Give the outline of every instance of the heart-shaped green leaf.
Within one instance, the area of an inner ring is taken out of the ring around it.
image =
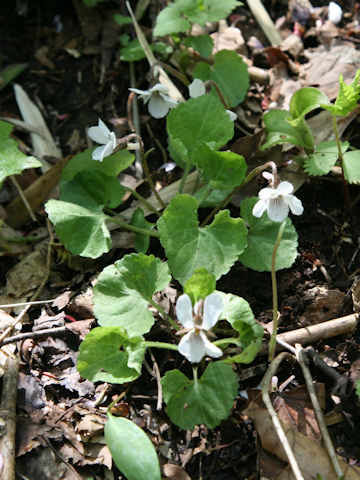
[[[237,375],[230,366],[220,361],[208,364],[201,378],[195,382],[191,380],[178,370],[172,370],[167,372],[161,381],[163,389],[164,399],[167,405],[166,411],[172,422],[185,430],[193,429],[197,424],[204,424],[210,428],[214,428],[224,419],[228,416],[232,408],[233,402],[237,395],[238,385]]]
[[[46,203],[45,208],[50,220],[54,224],[55,230],[60,240],[71,253],[75,255],[79,255],[91,258],[96,258],[109,251],[111,246],[111,240],[109,231],[105,223],[107,216],[102,213],[100,209],[93,211],[76,204],[51,199]]]
[[[336,141],[325,141],[316,146],[316,150],[315,153],[311,154],[305,159],[304,164],[304,171],[309,174],[314,176],[319,175],[326,175],[331,169],[335,164],[338,158],[338,149]],[[341,142],[341,148],[344,155],[349,146],[349,142]]]
[[[137,378],[140,374],[146,348],[142,337],[137,337],[129,338],[124,329],[117,327],[98,327],[90,331],[80,346],[77,368],[82,377],[86,378],[94,382],[99,381],[103,381],[113,383],[123,383],[132,381]]]
[[[210,274],[214,274],[217,279],[228,271],[246,247],[246,236],[247,230],[241,218],[231,218],[228,210],[220,211],[215,217],[212,224],[200,229],[197,214],[198,203],[194,197],[183,194],[173,198],[161,217],[158,221],[158,230],[160,234],[160,239],[168,258],[169,266],[174,277],[184,284],[197,268],[206,268]]]
[[[344,176],[347,182],[356,184],[360,183],[360,150],[353,150],[355,151],[346,152],[343,157],[343,162]]]
[[[167,286],[171,278],[168,269],[167,264],[152,255],[148,256],[143,254],[131,254],[125,256],[113,265],[106,267],[99,276],[98,281],[95,286],[93,300],[95,314],[101,326],[120,326],[125,328],[130,337],[147,333],[151,328],[154,322],[154,318],[148,307],[149,302],[155,292],[162,290]]]
[[[244,200],[241,204],[241,216],[249,223],[249,232],[247,237],[248,245],[243,254],[239,256],[239,261],[248,267],[258,271],[271,271],[272,254],[279,230],[280,224],[269,219],[266,212],[260,219],[252,215],[252,209],[259,198],[253,197]],[[276,270],[279,270],[290,267],[296,259],[297,253],[298,239],[296,231],[292,224],[291,220],[287,217],[286,225],[276,256]]]
[[[204,268],[200,268],[195,270],[194,274],[188,279],[184,286],[184,293],[188,294],[192,300],[192,304],[195,305],[198,300],[204,299],[209,295],[215,290],[216,284],[215,276],[211,274]]]

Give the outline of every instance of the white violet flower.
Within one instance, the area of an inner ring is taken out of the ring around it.
[[[341,22],[343,13],[342,9],[338,4],[334,2],[330,2],[328,8],[328,19],[333,23],[336,25]]]
[[[201,96],[206,94],[206,89],[205,84],[201,79],[195,78],[192,83],[188,86],[189,94],[191,98],[197,98]],[[237,115],[233,112],[230,110],[225,109],[228,114],[231,121],[235,121],[237,119]]]
[[[93,126],[88,129],[88,134],[91,139],[97,143],[104,145],[96,148],[91,155],[93,159],[102,162],[104,158],[112,154],[116,147],[116,138],[115,133],[110,131],[103,121],[99,117],[98,122],[98,126]]]
[[[186,294],[181,295],[178,299],[176,305],[176,310],[177,318],[188,331],[181,339],[178,346],[179,352],[189,361],[193,363],[198,363],[206,355],[216,358],[222,356],[222,350],[211,343],[207,338],[206,331],[211,329],[217,322],[223,308],[223,303],[221,297],[215,292],[206,297],[204,301],[200,300],[195,305],[193,310],[190,297]]]
[[[129,88],[129,90],[138,94],[145,104],[149,101],[148,109],[149,113],[155,118],[161,118],[165,117],[169,110],[177,106],[179,103],[168,96],[168,87],[160,83],[157,83],[152,87],[148,90],[145,91],[134,88]]]
[[[268,172],[263,172],[263,176],[267,179],[272,186],[263,189],[258,193],[259,199],[253,208],[252,213],[254,216],[260,218],[266,210],[269,218],[276,222],[281,222],[287,218],[290,209],[294,215],[301,215],[303,212],[303,207],[301,201],[296,196],[292,195],[293,189],[293,185],[289,182],[286,181],[280,182],[276,188],[274,186],[274,176]]]

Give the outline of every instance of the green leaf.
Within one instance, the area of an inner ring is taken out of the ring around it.
[[[193,306],[199,299],[204,299],[214,291],[216,286],[216,281],[215,276],[211,274],[204,268],[200,268],[195,270],[194,274],[187,280],[184,286],[184,292],[190,296]]]
[[[28,63],[18,63],[14,64],[11,64],[6,66],[0,73],[0,91],[4,89],[7,85],[19,75],[28,67]]]
[[[154,227],[154,224],[146,220],[143,210],[139,206],[133,213],[130,223],[131,225],[151,231]],[[150,236],[145,234],[136,234],[135,239],[135,248],[138,253],[146,253],[149,247],[150,243]]]
[[[215,189],[211,191],[211,193],[204,198],[205,193],[207,193],[210,185],[205,185],[195,192],[193,196],[199,201],[202,208],[213,207],[218,206],[226,197],[233,189],[232,188],[228,188],[224,190]]]
[[[98,327],[90,331],[80,346],[78,359],[77,368],[82,377],[86,378],[94,382],[99,381],[103,381],[113,383],[123,383],[135,380],[141,373],[142,362],[144,358],[146,347],[142,337],[135,337],[129,338],[125,330],[118,327]]]
[[[169,137],[169,144],[173,146],[180,155],[181,161],[192,164],[193,162],[193,154],[196,148],[201,145],[206,144],[215,149],[219,148],[228,142],[232,137],[234,133],[234,126],[223,106],[218,99],[214,98],[209,95],[204,95],[179,104],[177,108],[171,110],[167,117],[167,129]],[[178,155],[176,155],[175,161],[178,161]]]
[[[319,90],[313,87],[306,87],[300,89],[293,94],[290,101],[290,108],[289,108],[291,116],[296,120],[299,117],[304,117],[308,113],[316,109],[325,104],[329,104],[330,102],[327,96]]]
[[[158,221],[158,230],[160,234],[160,240],[165,250],[171,271],[174,277],[178,279],[181,284],[185,283],[197,268],[205,267],[217,279],[227,272],[244,250],[246,246],[246,228],[241,218],[231,218],[228,210],[220,211],[215,217],[212,224],[200,229],[197,214],[198,203],[195,198],[182,194],[173,198],[161,217]]]
[[[119,60],[127,62],[132,62],[140,60],[146,57],[143,49],[138,39],[139,38],[135,38],[130,41],[123,47],[120,50]]]
[[[221,152],[213,150],[206,145],[203,145],[198,147],[194,153],[195,162],[207,182],[215,189],[220,189],[224,190],[231,189],[241,184],[245,178],[247,167],[244,157],[232,152]]]
[[[213,428],[220,424],[221,420],[225,419],[230,413],[234,400],[237,396],[238,384],[237,376],[230,366],[220,361],[208,364],[201,378],[195,383],[178,370],[168,371],[162,379],[161,383],[163,388],[164,399],[167,405],[166,412],[173,423],[185,430],[193,429],[197,424],[204,424],[209,428]]]
[[[119,26],[127,25],[132,23],[132,20],[130,16],[125,16],[121,14],[115,14],[114,17],[114,19]]]
[[[13,126],[6,122],[0,120],[0,143],[1,147],[0,152],[0,186],[5,178],[11,175],[21,174],[22,170],[29,168],[34,168],[41,167],[41,163],[36,158],[27,156],[20,151],[16,142],[14,139],[10,138],[10,135],[13,129]]]
[[[154,318],[147,306],[154,293],[163,289],[167,286],[171,278],[167,265],[152,255],[148,256],[141,254],[131,254],[124,257],[113,265],[106,267],[99,276],[95,286],[93,300],[95,314],[101,326],[119,326],[124,327],[131,337],[147,333],[151,328],[154,322]]]
[[[237,345],[242,349],[241,353],[232,357],[225,359],[225,363],[243,363],[247,364],[252,362],[262,345],[263,328],[256,322],[250,306],[247,301],[242,298],[232,294],[225,294],[222,292],[217,292],[223,298],[223,309],[220,318],[228,321],[239,334],[237,341]]]
[[[232,10],[242,3],[235,0],[223,0],[219,3],[218,0],[205,0],[202,2],[195,2],[192,0],[177,0],[171,3],[164,9],[160,13],[157,18],[155,28],[153,34],[159,36],[169,35],[188,31],[191,26],[191,22],[203,25],[208,21],[217,21],[227,17]]]
[[[188,18],[192,12],[196,13],[197,5],[193,0],[178,0],[169,4],[166,8],[161,11],[156,20],[156,24],[152,34],[155,36],[162,36],[185,32],[192,26]]]
[[[329,111],[334,115],[341,116],[345,116],[349,113],[355,108],[360,97],[360,70],[358,70],[351,84],[347,85],[343,80],[343,75],[340,75],[339,80],[340,87],[339,92],[334,105],[321,105],[321,107]]]
[[[130,154],[128,150],[121,150],[109,156],[104,158],[103,163],[92,159],[91,155],[94,149],[88,149],[76,155],[69,161],[62,171],[60,182],[60,188],[67,182],[73,179],[78,173],[86,171],[102,172],[104,174],[113,177],[117,177],[119,173],[128,167],[134,160],[134,155]]]
[[[209,35],[201,35],[197,36],[190,36],[186,38],[184,43],[186,47],[192,48],[200,54],[203,58],[207,58],[211,56],[212,51],[214,43],[212,39]]]
[[[344,176],[347,182],[356,184],[360,184],[360,153],[359,149],[354,151],[346,152],[343,157],[343,164]]]
[[[289,143],[293,145],[306,146],[306,142],[302,137],[301,132],[291,125],[287,120],[290,116],[289,112],[284,110],[272,110],[264,115],[264,121],[267,133],[267,138],[265,144],[262,145],[261,150],[264,150],[270,148],[276,144]]]
[[[229,108],[236,106],[245,99],[249,86],[249,76],[247,66],[240,56],[235,51],[229,50],[221,50],[214,56],[214,63],[212,66],[205,62],[200,63],[193,72],[194,78],[198,78],[204,81],[212,80],[217,84],[221,91]],[[212,95],[218,96],[214,87],[212,87]]]
[[[247,238],[248,245],[244,253],[239,256],[239,261],[245,266],[258,271],[271,271],[272,255],[273,250],[278,234],[280,224],[269,219],[266,212],[259,218],[252,216],[252,209],[259,198],[253,197],[244,200],[241,204],[241,216],[249,223],[249,230]],[[296,231],[290,219],[287,217],[286,225],[283,236],[277,251],[276,262],[276,270],[280,270],[285,268],[289,268],[295,261],[297,254],[298,239]]]
[[[105,223],[107,216],[100,211],[93,211],[75,204],[51,199],[45,204],[45,209],[50,219],[54,226],[59,239],[72,254],[79,255],[91,258],[96,258],[109,251],[111,247],[111,241],[110,234]]]
[[[304,171],[309,174],[314,176],[321,175],[326,175],[331,169],[335,164],[338,158],[338,149],[336,141],[325,141],[316,146],[316,150],[315,153],[311,154],[305,159],[304,164]],[[349,142],[342,142],[341,147],[343,154],[345,153],[349,146]]]
[[[126,418],[120,417],[115,417],[108,412],[108,421],[105,426],[105,431],[104,431],[106,442],[114,461],[121,473],[126,476],[127,480],[161,480],[159,463],[154,446],[142,429]]]
[[[90,170],[78,173],[72,180],[64,184],[61,190],[61,195],[60,199],[65,202],[74,203],[91,209],[105,206],[111,208],[115,208],[121,204],[125,190],[122,186],[117,178],[111,177],[99,171]]]

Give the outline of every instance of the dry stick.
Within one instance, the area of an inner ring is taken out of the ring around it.
[[[305,351],[300,344],[295,344],[296,352],[296,357],[301,367],[306,384],[316,417],[324,442],[326,448],[330,458],[331,462],[336,473],[338,477],[343,478],[343,473],[336,455],[336,453],[329,434],[326,425],[317,396],[315,391],[313,382],[310,371],[307,365],[308,359]]]
[[[155,376],[157,383],[158,394],[157,399],[157,409],[159,412],[162,408],[162,391],[161,376],[159,368],[155,358],[150,348],[148,350],[152,361],[153,363],[153,375]]]
[[[0,305],[0,309],[10,308],[19,306],[34,305],[39,305],[44,304],[51,303],[55,301],[55,299],[51,299],[53,300],[47,300],[23,302],[18,303],[6,304]]]
[[[272,46],[277,46],[282,43],[282,39],[279,33],[269,15],[262,3],[261,0],[248,0],[248,5],[256,20],[270,42]]]
[[[10,177],[19,194],[19,195],[27,210],[31,219],[35,222],[36,222],[36,218],[32,209],[21,187],[13,175],[10,176]]]
[[[7,357],[4,376],[2,394],[2,399],[0,411],[0,448],[2,464],[0,471],[0,478],[8,480],[15,480],[15,443],[16,421],[16,405],[18,378],[19,360],[15,357]]]
[[[15,343],[19,341],[23,341],[27,339],[40,339],[48,336],[55,337],[60,337],[64,335],[68,331],[72,331],[65,326],[61,326],[63,327],[58,327],[47,329],[30,332],[20,334],[0,340],[0,347],[11,343]]]
[[[351,332],[355,327],[358,321],[359,314],[355,313],[325,322],[294,330],[277,335],[277,340],[281,340],[291,345],[295,345],[296,343],[307,344]],[[264,345],[258,355],[265,355],[268,350],[268,345]]]
[[[278,417],[274,409],[270,398],[269,391],[272,377],[274,376],[281,362],[288,358],[294,359],[288,352],[283,352],[278,355],[271,363],[263,378],[262,393],[262,398],[271,417],[275,430],[287,456],[292,470],[296,479],[297,480],[305,480],[301,472],[292,450],[290,444],[282,427]]]

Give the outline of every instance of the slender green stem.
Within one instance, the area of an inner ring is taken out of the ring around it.
[[[191,168],[191,166],[190,164],[186,164],[185,167],[182,178],[181,179],[178,191],[178,194],[181,194],[185,185],[186,180]]]
[[[270,161],[261,166],[257,167],[250,172],[241,184],[235,187],[225,198],[217,207],[215,207],[201,224],[200,227],[207,225],[213,216],[221,209],[226,206],[233,196],[237,191],[248,183],[260,173],[271,166],[273,174],[275,178],[277,174],[277,168],[274,162]]]
[[[277,290],[276,267],[276,257],[277,251],[281,241],[286,224],[286,220],[284,220],[280,226],[275,244],[273,248],[272,255],[271,277],[272,283],[273,310],[273,328],[269,344],[269,362],[273,361],[275,353],[276,345],[276,340],[278,324],[278,297]]]
[[[161,236],[156,232],[152,231],[131,225],[125,222],[120,220],[116,217],[107,216],[108,220],[121,226],[126,229],[127,229],[136,233],[143,234],[155,237],[155,238],[159,238]]]
[[[166,208],[166,206],[155,187],[148,166],[147,157],[143,150],[143,149],[140,150],[141,156],[142,164],[145,175],[151,189],[158,201],[162,208]]]
[[[351,211],[350,210],[350,196],[347,182],[344,175],[344,163],[343,156],[341,148],[340,138],[336,119],[336,115],[332,114],[332,121],[336,140],[338,151],[338,156],[341,168],[341,173],[343,185],[344,194],[345,206],[347,212]]]
[[[213,342],[212,343],[217,346],[232,344],[236,344],[237,345],[239,343],[237,338],[231,337],[229,338],[225,338],[217,340]]]
[[[176,345],[164,342],[146,341],[144,343],[147,349],[148,348],[156,348],[167,349],[175,351],[178,351],[178,346]]]
[[[179,329],[180,331],[180,326],[163,310],[161,306],[157,304],[154,300],[150,299],[149,302],[160,314],[164,319],[167,319],[174,329],[178,331]]]
[[[143,203],[144,207],[145,205],[149,211],[151,211],[159,217],[161,216],[159,212],[157,211],[155,207],[150,204],[144,197],[134,190],[129,187],[123,186],[124,189],[129,192],[142,203]]]
[[[201,205],[213,191],[214,189],[208,184],[204,190],[204,191],[203,195],[199,198],[198,199],[198,203],[201,207]]]
[[[215,81],[211,80],[207,80],[205,83],[205,87],[212,86],[214,86],[215,89],[219,97],[219,98],[223,105],[225,109],[228,109],[228,106],[224,96],[223,95],[219,87]]]

